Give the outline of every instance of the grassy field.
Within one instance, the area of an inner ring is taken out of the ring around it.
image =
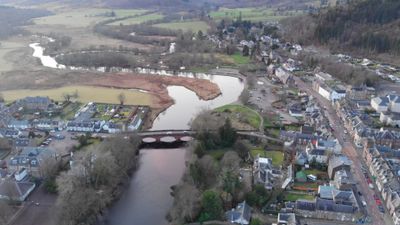
[[[6,101],[13,101],[29,96],[46,96],[57,101],[61,101],[65,99],[62,98],[63,93],[73,93],[77,90],[79,96],[77,100],[82,103],[95,102],[113,104],[119,104],[118,96],[120,93],[124,93],[126,97],[125,105],[152,105],[152,97],[150,94],[137,91],[120,89],[104,88],[100,87],[82,86],[68,86],[59,88],[44,90],[17,90],[7,91],[1,92],[3,95]]]
[[[239,52],[235,53],[236,54],[230,56],[233,60],[236,65],[240,65],[247,64],[250,62],[250,58],[246,56],[243,56],[241,52]]]
[[[251,150],[250,154],[251,154],[253,158],[256,157],[258,156],[256,155],[260,155],[261,157],[265,157],[273,159],[272,160],[272,164],[275,166],[281,166],[283,163],[284,157],[284,153],[283,153],[279,151],[267,151],[257,148],[259,149],[255,149]]]
[[[240,121],[248,124],[254,128],[257,129],[259,128],[261,122],[261,118],[259,114],[255,111],[245,106],[239,105],[226,105],[213,110],[220,113],[228,113],[231,120],[238,120]]]
[[[310,195],[306,194],[308,193],[301,194],[287,193],[285,196],[285,201],[295,201],[299,199],[312,200],[314,199],[314,196]]]
[[[93,9],[82,9],[72,10],[68,12],[61,12],[51,16],[39,18],[34,20],[35,23],[41,25],[64,25],[70,27],[85,27],[98,22],[109,19],[116,18],[120,18],[130,16],[134,16],[139,15],[147,11],[144,10],[139,10],[135,9],[131,10],[118,9],[114,10],[110,9],[95,8]],[[106,15],[113,11],[115,13],[115,17],[111,17]]]
[[[131,25],[138,24],[149,21],[161,19],[164,17],[162,14],[158,13],[151,13],[153,14],[149,14],[132,18],[128,18],[124,20],[116,21],[112,23],[108,24],[109,25],[121,25],[119,24],[127,25]]]
[[[163,28],[175,30],[190,31],[197,32],[200,30],[204,33],[206,33],[209,28],[208,24],[202,21],[182,21],[184,22],[180,22],[162,23],[153,25],[153,26]]]
[[[211,12],[210,16],[216,20],[219,20],[225,18],[235,19],[239,17],[241,14],[242,20],[249,20],[254,22],[263,21],[278,21],[289,16],[299,15],[301,12],[290,11],[286,11],[280,12],[274,9],[268,8],[237,8],[233,9],[227,8],[221,8],[217,11]]]
[[[8,71],[12,70],[13,66],[13,63],[8,60],[7,59],[7,54],[22,47],[26,47],[22,45],[23,44],[12,42],[11,42],[4,41],[0,42],[0,72]]]

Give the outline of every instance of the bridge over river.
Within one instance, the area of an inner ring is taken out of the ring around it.
[[[142,137],[142,141],[144,144],[161,143],[190,142],[197,133],[196,131],[188,130],[157,130],[155,131],[147,131],[139,132],[138,135]],[[283,143],[283,141],[279,139],[272,137],[268,136],[258,131],[240,130],[236,132],[239,136],[248,137],[253,137],[266,140],[273,141],[280,143]]]

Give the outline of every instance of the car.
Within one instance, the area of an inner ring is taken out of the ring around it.
[[[379,206],[378,208],[381,213],[385,213],[384,207],[383,206]]]
[[[375,193],[373,196],[374,200],[379,200],[379,198]]]
[[[35,205],[38,206],[41,204],[38,202],[36,202]]]
[[[383,204],[382,203],[381,200],[377,199],[379,200],[376,200],[376,204],[379,206]]]
[[[361,196],[362,196],[362,194],[359,190],[358,192],[358,195]]]
[[[170,135],[173,133],[170,131],[169,131],[165,134]]]

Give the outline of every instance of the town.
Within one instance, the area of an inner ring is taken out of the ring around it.
[[[370,11],[376,2],[368,3],[345,1],[301,1],[276,3],[240,2],[199,3],[166,1],[164,6],[156,0],[145,3],[118,3],[128,8],[121,9],[105,0],[103,6],[40,4],[16,25],[27,31],[8,36],[0,46],[0,224],[13,225],[59,224],[71,225],[186,224],[295,225],[400,224],[400,66],[396,66],[396,41],[370,32],[357,39],[358,33],[334,29],[341,21],[330,21],[336,13],[345,19],[350,10]],[[400,4],[378,0],[384,5],[377,10],[380,23],[386,23],[394,15],[382,9],[389,8],[397,9]],[[0,8],[11,15],[24,8],[17,5]],[[333,40],[326,37],[342,33],[346,36]],[[16,49],[5,53],[7,47]],[[11,60],[19,61],[13,64],[6,64]],[[350,42],[344,39],[351,37],[355,39]]]

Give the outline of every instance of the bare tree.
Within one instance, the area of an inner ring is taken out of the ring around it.
[[[174,190],[174,195],[175,197],[173,206],[169,212],[169,217],[173,225],[174,224],[184,224],[188,222],[192,222],[199,214],[201,210],[200,192],[195,186],[188,184],[184,183],[184,184],[176,186]]]
[[[123,106],[126,99],[126,97],[124,93],[122,92],[118,95],[118,99],[119,101],[121,106]]]

